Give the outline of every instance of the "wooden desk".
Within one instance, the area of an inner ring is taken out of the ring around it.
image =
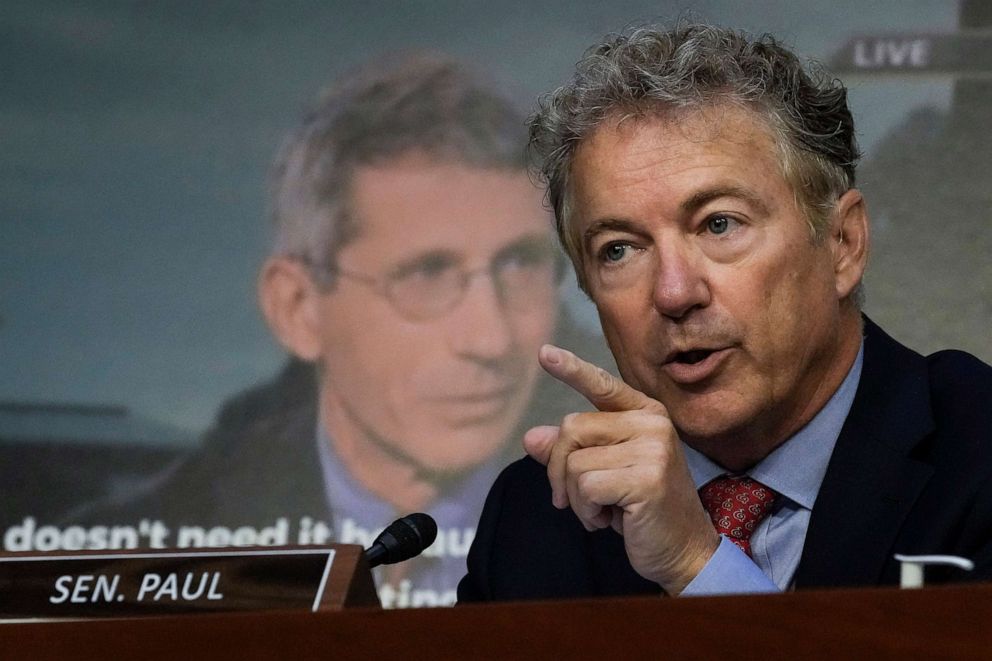
[[[956,586],[915,591],[881,590],[838,590],[759,596],[668,599],[640,598],[461,606],[453,609],[419,609],[398,611],[282,612],[177,616],[144,619],[11,623],[0,624],[0,657],[6,661],[25,659],[241,659],[433,659],[518,658],[615,660],[645,658],[713,659],[719,658],[806,659],[992,659],[992,586]]]

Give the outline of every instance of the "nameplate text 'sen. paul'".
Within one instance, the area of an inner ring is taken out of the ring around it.
[[[0,558],[0,619],[112,617],[224,611],[285,609],[318,610],[335,556],[334,548],[298,548],[294,549],[246,549],[230,550],[52,554]]]

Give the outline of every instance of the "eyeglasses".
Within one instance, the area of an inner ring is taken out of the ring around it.
[[[484,267],[470,270],[464,268],[456,254],[442,251],[427,254],[394,270],[385,276],[377,277],[337,267],[324,268],[325,274],[346,278],[370,287],[374,292],[386,298],[399,313],[410,320],[421,321],[437,318],[455,308],[463,299],[473,278],[487,273],[494,284],[501,304],[509,311],[524,312],[553,304],[563,269],[561,259],[549,240],[523,240],[504,248]]]

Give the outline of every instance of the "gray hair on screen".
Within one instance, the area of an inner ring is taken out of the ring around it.
[[[491,92],[495,86],[448,57],[431,53],[405,53],[382,58],[348,74],[322,93],[299,126],[286,138],[278,152],[271,173],[271,216],[275,231],[273,254],[295,257],[311,265],[313,272],[329,285],[332,281],[337,252],[361,232],[361,221],[349,212],[349,194],[353,172],[361,166],[379,166],[408,153],[420,153],[444,163],[455,162],[482,168],[527,169],[525,114],[509,101]]]

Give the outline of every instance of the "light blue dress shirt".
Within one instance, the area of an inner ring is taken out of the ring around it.
[[[813,507],[838,437],[852,405],[860,378],[863,359],[863,343],[855,361],[841,385],[828,402],[810,422],[750,470],[747,475],[776,491],[779,497],[771,514],[760,523],[751,537],[752,560],[725,536],[711,559],[681,594],[685,596],[784,591],[790,587],[800,560]],[[689,469],[697,489],[728,471],[698,452],[684,445]]]

